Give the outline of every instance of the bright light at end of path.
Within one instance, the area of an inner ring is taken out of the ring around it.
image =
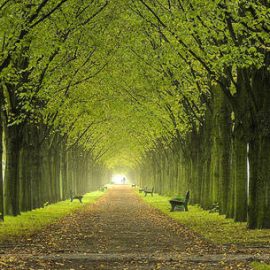
[[[116,174],[118,175],[113,175],[112,178],[112,182],[115,184],[125,184],[127,182],[126,179],[125,175],[124,175]]]

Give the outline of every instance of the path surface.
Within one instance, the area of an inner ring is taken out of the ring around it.
[[[5,243],[5,248],[0,246],[0,269],[122,269],[162,269],[166,270],[177,269],[250,269],[247,262],[247,257],[224,255],[226,251],[221,247],[215,246],[158,211],[152,208],[142,201],[129,186],[113,186],[95,205],[87,205],[77,212],[62,219],[56,224],[51,225],[42,231],[32,236],[9,243]]]

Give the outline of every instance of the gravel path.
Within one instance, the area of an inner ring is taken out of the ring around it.
[[[87,205],[80,210],[64,218],[29,238],[24,238],[8,244],[6,248],[0,249],[0,269],[120,269],[148,269],[162,269],[166,270],[177,269],[250,269],[247,262],[253,258],[246,256],[225,254],[226,252],[223,248],[210,243],[185,227],[144,203],[135,193],[133,189],[127,186],[113,186],[108,191],[95,205]]]

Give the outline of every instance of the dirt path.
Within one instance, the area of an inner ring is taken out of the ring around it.
[[[96,204],[87,206],[73,214],[62,219],[56,224],[51,225],[42,231],[32,236],[9,243],[5,243],[5,248],[0,246],[0,269],[122,269],[169,269],[249,269],[247,261],[249,257],[224,254],[227,250],[209,243],[183,226],[177,223],[146,204],[138,197],[130,187],[124,186],[114,186]]]

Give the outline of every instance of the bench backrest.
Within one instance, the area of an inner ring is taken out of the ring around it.
[[[190,197],[190,191],[187,191],[185,198],[185,203],[188,204]]]
[[[154,187],[151,187],[153,188],[148,190],[146,186],[143,190],[145,193],[153,193],[154,189]]]

